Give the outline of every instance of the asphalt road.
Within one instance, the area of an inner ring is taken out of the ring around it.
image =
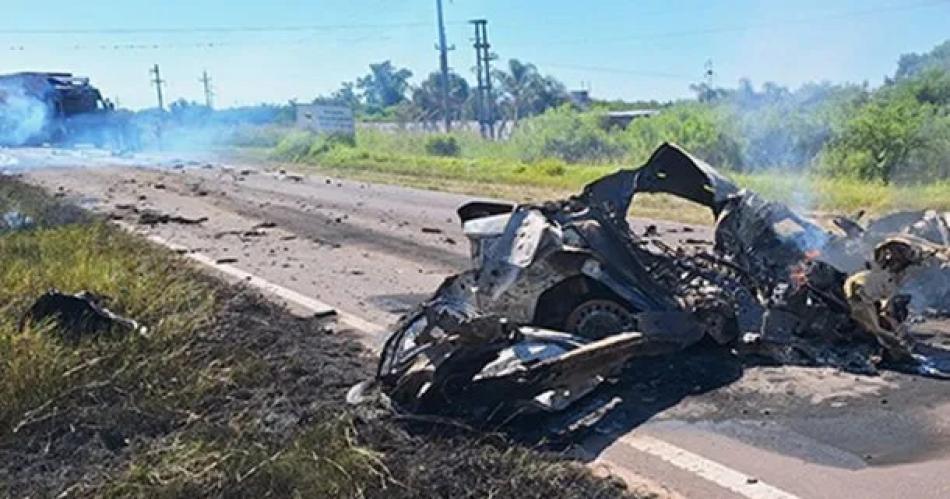
[[[891,372],[875,377],[857,376],[830,369],[743,365],[728,357],[694,350],[672,359],[646,361],[634,366],[625,383],[612,389],[626,401],[577,452],[598,469],[606,469],[630,481],[687,497],[950,497],[950,384]],[[389,325],[405,310],[429,295],[446,276],[468,265],[468,248],[453,211],[470,197],[323,177],[285,175],[260,165],[234,164],[193,156],[183,159],[168,154],[115,158],[100,151],[0,150],[0,169],[24,173],[29,181],[165,240],[381,326]],[[710,229],[634,219],[635,231],[655,223],[669,243],[708,237]],[[189,219],[208,218],[200,224],[138,225],[135,212],[148,209]],[[381,336],[368,334],[371,345]]]

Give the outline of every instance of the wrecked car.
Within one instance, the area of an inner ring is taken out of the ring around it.
[[[663,144],[641,168],[617,171],[586,186],[580,194],[561,201],[523,205],[488,202],[467,203],[457,211],[471,246],[472,268],[445,281],[432,298],[402,319],[384,345],[375,380],[351,392],[357,401],[372,383],[396,408],[407,412],[457,416],[495,422],[526,412],[558,412],[584,399],[636,357],[671,353],[705,341],[789,363],[834,365],[857,372],[873,372],[882,359],[937,376],[949,368],[923,355],[903,329],[907,300],[898,293],[906,273],[924,266],[947,268],[938,251],[925,249],[915,240],[884,240],[867,272],[851,277],[834,263],[862,247],[848,242],[868,231],[849,218],[851,231],[832,232],[783,205],[737,187],[710,166],[673,144]],[[712,250],[675,248],[633,233],[626,219],[637,194],[663,192],[707,207],[716,222]],[[584,420],[604,407],[585,407],[577,416]],[[889,288],[872,285],[881,279],[894,281]]]

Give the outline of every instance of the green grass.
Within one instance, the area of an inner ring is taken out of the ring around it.
[[[285,444],[259,436],[252,423],[236,419],[229,422],[230,431],[215,430],[199,420],[206,404],[240,387],[268,370],[257,365],[260,360],[240,352],[210,361],[192,356],[193,339],[212,327],[218,300],[217,288],[167,252],[102,223],[22,231],[0,237],[0,358],[0,442],[16,438],[21,427],[75,408],[81,413],[67,418],[80,428],[89,423],[82,414],[90,408],[69,407],[77,396],[103,396],[97,391],[104,386],[125,395],[95,412],[106,411],[93,418],[120,425],[135,410],[176,427],[185,423],[184,429],[132,453],[125,472],[111,476],[94,494],[106,497],[196,497],[200,496],[289,497],[297,493],[310,497],[360,497],[365,488],[377,485],[384,470],[377,454],[357,443],[353,423],[345,416],[332,417],[311,426]],[[51,287],[70,292],[89,290],[109,297],[108,306],[149,326],[149,334],[88,338],[77,345],[62,342],[47,323],[19,330],[16,323],[36,297]]]
[[[359,130],[356,147],[338,146],[316,152],[307,149],[312,137],[305,134],[295,134],[296,154],[288,153],[286,141],[269,151],[269,159],[293,162],[301,169],[357,179],[482,196],[500,197],[523,202],[559,198],[578,192],[586,183],[622,168],[629,168],[639,165],[595,164],[573,164],[553,159],[528,162],[521,160],[509,142],[489,142],[467,133],[455,134],[461,145],[460,157],[450,158],[427,155],[424,150],[426,134]],[[802,211],[850,213],[863,209],[871,213],[881,213],[901,209],[926,209],[950,210],[950,180],[910,185],[888,185],[849,178],[837,178],[808,174],[793,174],[783,171],[768,171],[753,173],[739,173],[726,170],[725,174],[741,186],[758,192],[768,198],[787,203]],[[710,222],[708,210],[665,196],[642,196],[631,211],[636,216],[694,222]]]
[[[77,386],[115,376],[131,383],[134,379],[162,378],[177,369],[175,352],[180,344],[211,316],[215,303],[211,289],[199,283],[188,270],[172,265],[168,256],[151,248],[147,244],[101,224],[67,226],[14,233],[0,237],[0,344],[0,410],[0,438],[9,434],[27,411],[49,401]],[[110,341],[87,340],[77,348],[65,345],[42,324],[18,330],[17,322],[35,299],[51,287],[70,292],[88,290],[107,297],[108,306],[118,313],[134,317],[150,327],[149,337],[130,335]],[[205,387],[202,381],[208,373],[189,373],[188,378],[175,383],[155,383],[147,393],[149,397],[193,397]]]

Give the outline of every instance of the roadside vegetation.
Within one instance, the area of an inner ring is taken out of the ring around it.
[[[657,116],[636,119],[623,129],[607,118],[606,111],[622,107],[617,103],[595,102],[582,106],[568,100],[562,86],[533,67],[514,60],[496,76],[501,90],[495,109],[506,139],[487,141],[471,130],[442,135],[374,125],[384,118],[405,127],[420,120],[433,126],[440,114],[427,84],[411,90],[405,72],[389,64],[373,65],[371,73],[323,100],[348,103],[364,119],[354,140],[339,140],[285,128],[241,131],[230,143],[265,149],[271,158],[317,167],[329,173],[486,195],[502,195],[521,200],[573,192],[587,182],[619,168],[640,166],[661,142],[674,141],[721,170],[743,186],[804,209],[820,211],[889,210],[904,208],[950,209],[950,40],[927,53],[902,55],[895,74],[874,90],[865,85],[820,83],[808,84],[794,90],[768,83],[757,89],[748,80],[731,89],[694,85],[695,99],[669,103],[635,103],[628,106],[659,109]],[[470,118],[471,99],[463,99],[460,91],[453,112],[457,118]],[[668,202],[647,202],[642,208],[648,216],[668,211]]]
[[[0,233],[0,416],[0,495],[14,497],[532,497],[622,497],[626,493],[613,482],[596,479],[584,468],[554,455],[532,451],[498,435],[476,436],[427,430],[414,436],[383,413],[357,412],[343,403],[346,388],[371,374],[372,358],[349,336],[316,319],[299,319],[247,289],[229,286],[196,271],[178,256],[92,218],[8,177],[0,177],[0,214],[16,211],[32,219],[35,226]],[[21,326],[20,319],[36,297],[52,287],[70,293],[88,289],[100,296],[111,310],[135,318],[148,327],[148,334],[114,332],[67,342],[51,322]]]

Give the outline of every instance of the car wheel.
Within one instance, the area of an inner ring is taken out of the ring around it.
[[[636,330],[636,320],[634,314],[625,306],[615,301],[606,299],[593,299],[584,302],[577,306],[569,315],[565,322],[565,329],[574,334],[591,339],[600,339],[615,334]]]

